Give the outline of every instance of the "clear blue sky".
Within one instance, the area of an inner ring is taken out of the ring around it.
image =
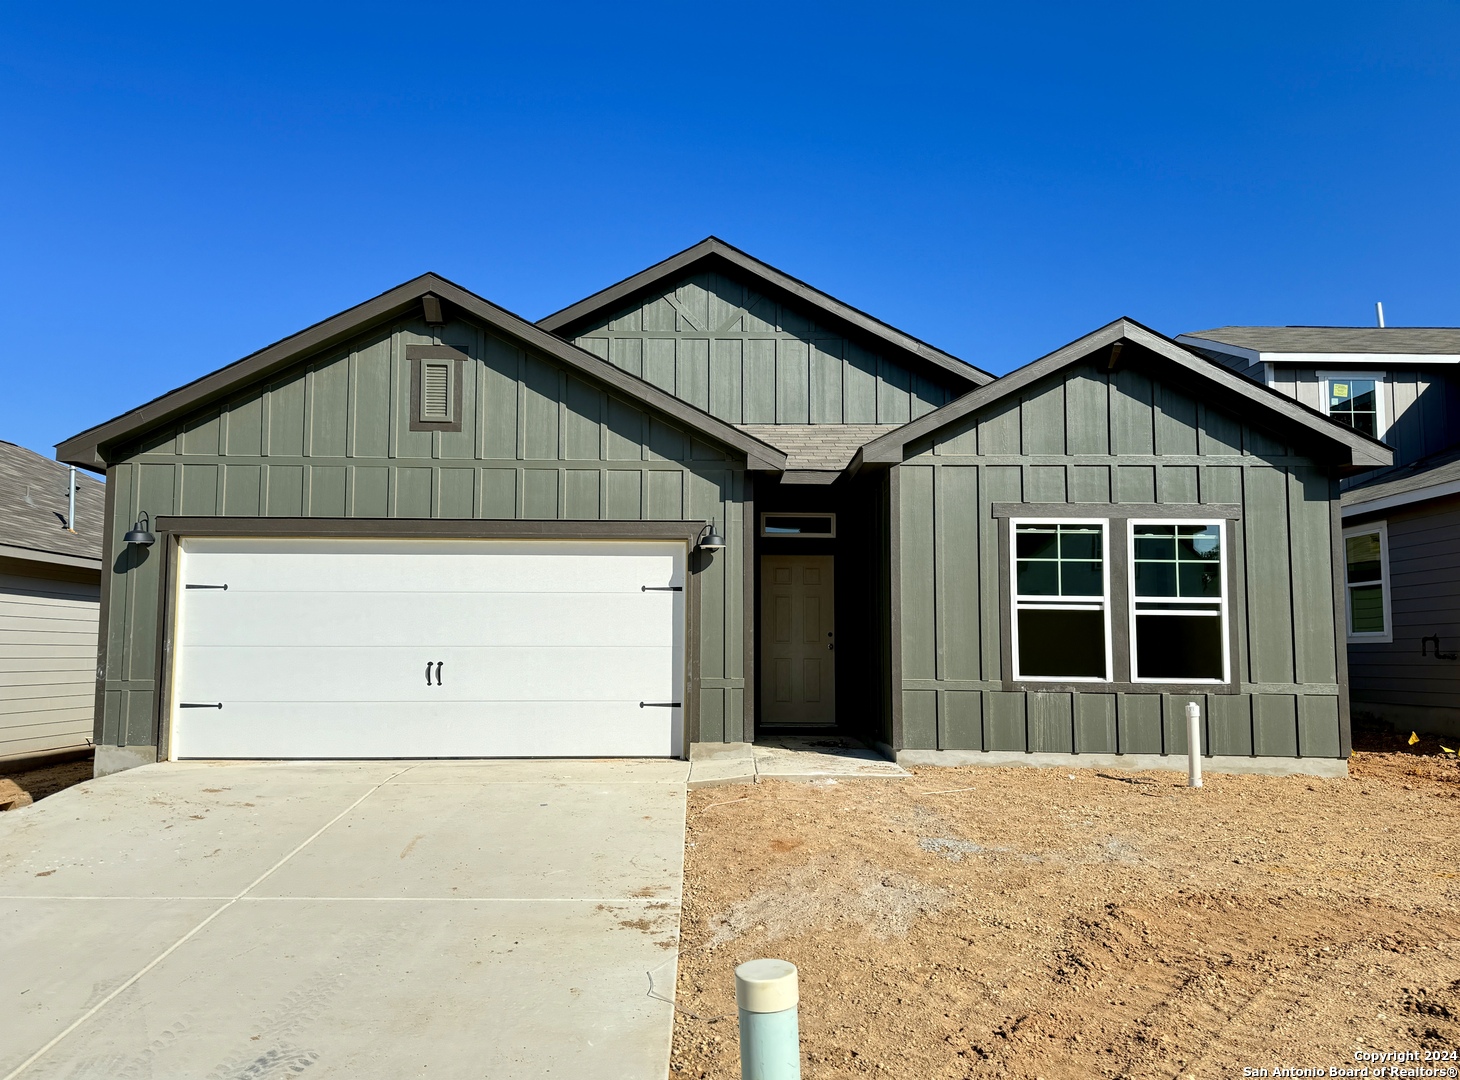
[[[1453,3],[854,4],[536,4],[489,5],[6,5],[0,16],[0,306],[0,436],[50,454],[53,443],[429,269],[534,319],[714,233],[778,267],[980,366],[1002,374],[1124,313],[1171,334],[1228,323],[1372,324],[1374,300],[1384,300],[1391,325],[1460,325],[1460,5]]]

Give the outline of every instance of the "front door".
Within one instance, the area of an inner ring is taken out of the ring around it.
[[[834,645],[834,557],[765,555],[761,559],[761,723],[768,725],[832,725],[836,723]]]

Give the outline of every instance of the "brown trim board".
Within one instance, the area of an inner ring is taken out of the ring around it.
[[[862,446],[847,467],[853,473],[864,465],[901,463],[907,446],[1036,382],[1118,344],[1129,343],[1166,362],[1186,380],[1201,383],[1213,403],[1248,416],[1254,406],[1286,430],[1295,431],[1310,442],[1320,442],[1343,466],[1364,467],[1392,464],[1393,452],[1387,445],[1334,422],[1316,410],[1211,361],[1128,318],[1121,318],[1071,343]],[[1122,356],[1122,365],[1132,353],[1128,348]]]
[[[882,349],[889,349],[934,369],[945,383],[952,374],[964,391],[991,382],[995,377],[787,274],[712,235],[705,240],[538,321],[539,326],[555,334],[570,334],[575,326],[595,316],[612,313],[637,296],[648,293],[696,269],[729,269],[735,277],[750,276],[761,290],[776,299],[790,299],[810,307],[825,319],[829,327],[857,340],[870,341]]]
[[[58,460],[90,469],[104,468],[111,447],[217,401],[329,347],[353,338],[370,328],[416,312],[423,294],[434,294],[496,332],[512,338],[673,419],[721,445],[747,455],[747,468],[774,471],[784,470],[786,454],[637,377],[445,279],[429,272],[117,417],[71,437],[57,445]]]

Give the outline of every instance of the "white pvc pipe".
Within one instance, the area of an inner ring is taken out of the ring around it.
[[[1188,787],[1198,788],[1202,786],[1201,763],[1201,734],[1200,709],[1196,702],[1189,702],[1186,706],[1188,749]]]
[[[740,1027],[741,1071],[742,1080],[801,1080],[798,1019],[799,991],[797,967],[789,962],[775,959],[758,959],[741,964],[735,971],[736,993]]]

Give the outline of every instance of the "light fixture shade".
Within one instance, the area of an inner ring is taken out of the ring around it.
[[[144,512],[124,536],[124,543],[133,544],[145,547],[150,546],[155,543],[156,537],[150,529],[150,518]]]
[[[712,527],[708,534],[701,539],[698,546],[702,549],[709,550],[716,550],[723,549],[726,545],[724,538],[723,539]]]

